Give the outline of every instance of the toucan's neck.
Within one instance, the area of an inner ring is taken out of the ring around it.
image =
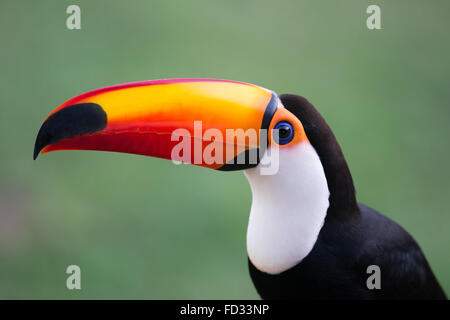
[[[330,206],[328,212],[327,219],[336,219],[341,221],[353,218],[359,216],[359,210],[357,205],[354,186],[351,174],[340,147],[332,131],[324,119],[311,103],[307,99],[296,95],[284,94],[279,97],[285,107],[296,116],[301,121],[308,138],[318,155],[323,166],[330,194]]]
[[[252,191],[252,203],[247,234],[247,249],[249,258],[253,265],[261,271],[272,274],[280,273],[298,264],[313,248],[325,219],[329,205],[329,193],[323,168],[316,152],[309,142],[304,142],[297,145],[279,150],[279,165],[277,173],[272,175],[261,174],[261,167],[246,170],[246,175],[250,183]],[[261,162],[265,162],[266,153]]]

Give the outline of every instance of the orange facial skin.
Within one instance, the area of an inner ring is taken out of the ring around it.
[[[146,81],[109,87],[92,91],[70,99],[52,112],[46,120],[67,107],[87,103],[94,103],[102,108],[107,118],[106,127],[99,131],[71,137],[46,145],[40,152],[45,153],[58,150],[93,150],[122,152],[171,159],[171,151],[181,140],[173,140],[172,135],[175,129],[184,129],[189,132],[193,151],[195,141],[201,140],[201,152],[213,141],[224,149],[221,163],[207,163],[202,160],[194,159],[194,151],[191,155],[191,163],[215,169],[219,169],[226,163],[233,159],[229,154],[235,154],[240,151],[259,147],[259,133],[265,112],[274,94],[269,90],[254,85],[232,81],[209,79],[171,79],[167,80]],[[257,141],[245,141],[244,145],[239,145],[233,138],[227,135],[227,129],[257,130]],[[207,129],[218,129],[222,137],[203,137]],[[194,131],[194,121],[201,121],[201,133]],[[231,148],[236,152],[225,152]]]
[[[303,126],[299,119],[293,114],[288,110],[284,108],[278,108],[275,113],[270,124],[269,129],[270,134],[269,137],[269,144],[278,145],[279,148],[286,148],[294,144],[305,142],[309,142]],[[283,145],[278,144],[273,137],[273,130],[276,124],[282,121],[286,121],[290,123],[293,127],[294,131],[294,136],[291,142],[287,144]]]

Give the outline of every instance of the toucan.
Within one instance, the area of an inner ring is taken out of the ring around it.
[[[357,202],[351,173],[336,138],[324,119],[309,101],[301,96],[289,94],[278,95],[274,92],[259,86],[241,82],[215,79],[165,79],[128,83],[90,91],[68,100],[51,112],[40,128],[35,142],[34,159],[40,154],[58,150],[96,150],[129,153],[162,158],[224,171],[243,170],[251,187],[252,199],[247,232],[247,248],[250,276],[261,298],[270,299],[447,299],[420,248],[412,236],[396,223],[367,206]],[[368,280],[370,268],[378,272],[377,286],[370,286]]]

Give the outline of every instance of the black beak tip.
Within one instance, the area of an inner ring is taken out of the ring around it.
[[[106,126],[107,122],[107,115],[101,107],[100,105],[93,103],[82,103],[80,104],[72,105],[58,111],[48,118],[42,125],[37,136],[34,149],[33,158],[35,161],[42,149],[48,145],[58,142],[64,139],[95,132],[103,130]]]
[[[36,160],[39,154],[41,149],[39,148],[37,148],[36,144],[35,146],[33,156],[33,160]]]
[[[42,125],[36,138],[33,154],[33,160],[36,160],[38,156],[41,151],[46,145],[50,144],[50,137],[49,137],[47,132],[46,131],[46,123],[45,121],[43,125]]]

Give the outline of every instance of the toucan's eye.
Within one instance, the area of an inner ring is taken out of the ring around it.
[[[275,125],[274,130],[278,130],[278,138],[277,140],[277,135],[275,133],[274,137],[276,141],[279,145],[284,145],[289,143],[294,137],[294,131],[293,127],[290,123],[285,121],[281,121]]]

